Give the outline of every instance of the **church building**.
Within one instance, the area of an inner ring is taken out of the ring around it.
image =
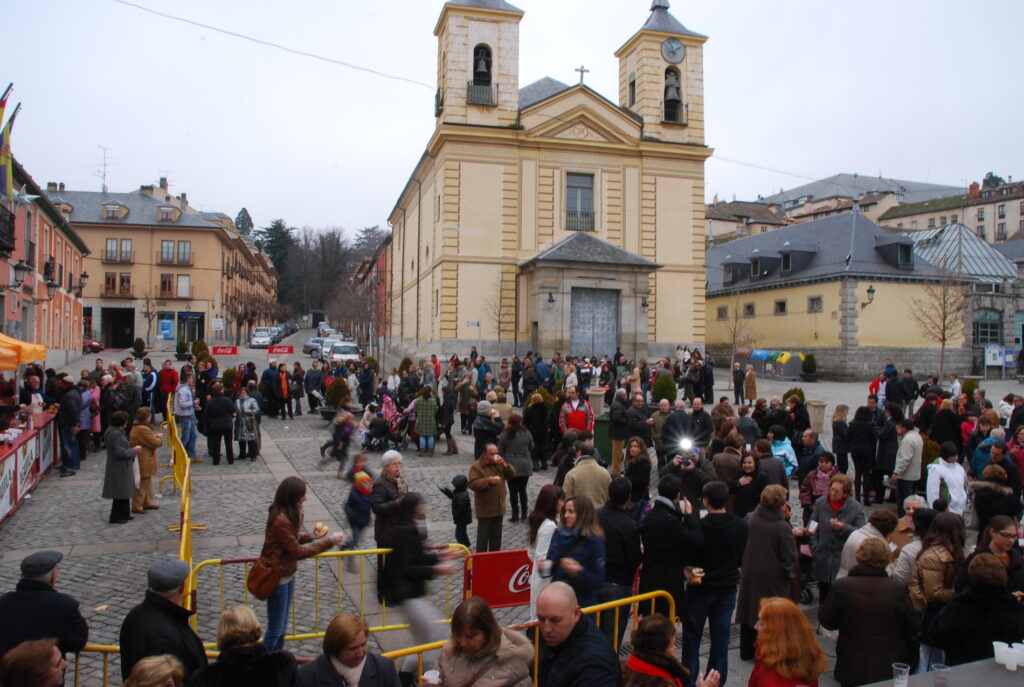
[[[628,357],[649,358],[670,354],[679,343],[703,347],[705,330],[704,162],[713,152],[704,142],[702,47],[707,37],[689,30],[670,13],[668,0],[654,0],[645,23],[618,48],[619,88],[614,102],[582,83],[570,86],[548,77],[519,88],[519,24],[524,12],[503,0],[453,0],[445,4],[433,32],[438,38],[434,133],[388,219],[392,228],[387,349],[415,356],[465,354],[473,344],[490,357],[528,351],[599,356],[621,349]]]

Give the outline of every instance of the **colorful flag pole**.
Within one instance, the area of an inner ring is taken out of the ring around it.
[[[16,117],[21,108],[21,102],[15,108],[9,119],[0,132],[0,187],[3,191],[8,203],[12,203],[14,194],[13,189],[13,160],[10,143],[11,131]]]

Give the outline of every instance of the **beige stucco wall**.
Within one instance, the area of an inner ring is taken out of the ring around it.
[[[923,299],[923,303],[930,303],[921,284],[879,283],[872,283],[877,292],[873,302],[865,307],[858,307],[857,323],[858,331],[857,336],[859,344],[873,346],[930,347],[938,348],[938,344],[922,334],[921,328],[911,319],[910,313],[914,306],[914,299]],[[963,342],[963,329],[947,341],[947,346],[960,346]],[[857,293],[859,304],[867,301],[865,282],[862,281]]]
[[[728,344],[732,342],[733,315],[737,307],[740,311],[740,338],[749,339],[748,347],[774,349],[840,345],[840,296],[839,281],[775,290],[708,298],[708,344]],[[822,312],[808,312],[808,298],[819,295],[822,299]],[[774,315],[776,300],[787,300],[787,315]],[[746,304],[754,304],[755,317],[741,317]],[[726,319],[719,319],[718,310],[721,306],[727,308]]]

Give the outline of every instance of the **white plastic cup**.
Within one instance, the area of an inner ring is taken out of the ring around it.
[[[894,687],[907,687],[909,681],[910,667],[908,664],[900,663],[892,663],[893,673],[893,683]]]
[[[441,684],[439,671],[435,670],[431,670],[424,673],[422,677],[422,685],[439,685]]]
[[[930,665],[930,671],[933,677],[933,687],[947,687],[949,683],[950,668],[943,664],[936,663]]]
[[[1006,655],[1010,648],[1007,643],[999,641],[993,641],[993,649],[995,662],[999,665],[1006,665]]]

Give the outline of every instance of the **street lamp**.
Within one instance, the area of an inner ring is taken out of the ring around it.
[[[83,293],[84,287],[88,284],[89,276],[87,272],[83,272],[80,276],[79,281],[75,286],[75,293],[76,297],[81,298]]]
[[[861,305],[862,309],[866,307],[873,302],[876,293],[876,289],[873,285],[869,285],[867,292],[867,296],[868,300],[866,302],[862,302]]]
[[[50,301],[52,301],[56,294],[57,290],[61,285],[55,281],[51,280],[46,282],[47,298],[35,298],[27,299],[33,304],[38,304]]]
[[[1,292],[11,289],[19,289],[25,278],[31,269],[24,261],[20,260],[13,266],[14,274],[14,284],[0,284],[0,292]]]

